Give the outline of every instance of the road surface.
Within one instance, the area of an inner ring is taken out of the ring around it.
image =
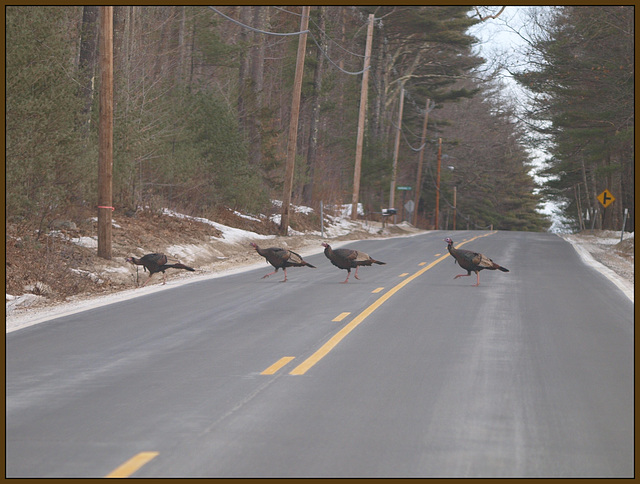
[[[304,258],[318,268],[290,268],[288,283],[281,284],[282,272],[261,280],[271,267],[185,285],[24,328],[6,335],[6,477],[632,477],[634,473],[634,305],[607,279],[582,263],[574,248],[558,236],[541,233],[457,231],[347,243],[388,264],[362,268],[357,280],[331,265],[322,253]],[[445,250],[447,235],[464,248],[480,251],[511,271],[481,271],[479,287],[472,287],[476,276],[452,279],[462,272]]]

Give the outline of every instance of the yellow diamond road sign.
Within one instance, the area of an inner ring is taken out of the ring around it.
[[[606,188],[597,198],[600,202],[605,208],[615,201],[615,198]]]

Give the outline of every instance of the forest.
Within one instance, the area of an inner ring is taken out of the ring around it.
[[[350,204],[352,200],[369,15],[373,15],[358,197],[366,217],[374,217],[393,205],[400,218],[429,229],[548,230],[551,220],[540,210],[546,199],[556,202],[574,230],[584,229],[593,219],[597,228],[620,229],[623,206],[630,211],[626,229],[633,230],[634,7],[566,7],[541,10],[526,54],[531,62],[522,67],[509,66],[515,79],[530,95],[526,102],[502,96],[503,81],[478,53],[470,27],[486,21],[489,11],[469,6],[312,6],[308,22],[290,202],[317,208]],[[284,200],[285,174],[302,6],[115,6],[113,12],[114,77],[113,206],[121,213],[166,207],[196,216],[212,218],[224,207],[252,214],[273,212],[272,200]],[[33,7],[8,6],[6,12],[6,222],[43,231],[54,219],[97,208],[100,67],[98,6]],[[598,207],[597,195],[608,188],[619,201],[607,208]],[[533,149],[544,149],[546,165],[534,178]]]

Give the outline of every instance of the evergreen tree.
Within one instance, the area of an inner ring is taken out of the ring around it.
[[[535,21],[538,31],[531,46],[531,56],[535,59],[530,68],[517,73],[516,79],[536,94],[532,109],[526,114],[537,123],[537,130],[548,138],[550,145],[549,167],[544,175],[548,178],[545,194],[565,204],[567,215],[574,219],[577,229],[583,214],[578,210],[598,209],[597,228],[620,228],[623,208],[629,208],[632,216],[626,227],[633,231],[633,193],[634,74],[634,38],[633,7],[566,7],[553,9],[548,16],[539,16]],[[614,193],[619,202],[604,210],[596,200],[597,195],[606,188]]]
[[[95,196],[89,190],[97,173],[90,161],[91,150],[84,150],[82,135],[78,129],[82,103],[77,90],[75,39],[79,36],[78,20],[82,10],[74,7],[23,7],[7,6],[6,11],[6,122],[6,208],[8,218],[21,217],[38,223],[40,230],[69,203],[77,203],[86,198],[95,200]]]

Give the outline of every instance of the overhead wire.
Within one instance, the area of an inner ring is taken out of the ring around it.
[[[468,223],[479,229],[486,229],[492,226],[491,224],[484,226],[480,226],[474,222],[471,221],[470,217],[466,215],[450,202],[449,201],[438,186],[433,174],[431,164],[428,162],[426,168],[434,188],[439,195],[440,199],[444,201],[450,208],[455,209],[457,214],[458,214]],[[405,124],[400,131],[407,146],[414,152],[418,152],[425,148],[428,143],[426,140],[418,149],[412,147],[405,133],[405,129],[413,136],[417,137],[417,134],[412,132]],[[390,122],[395,129],[398,129],[398,125],[392,120]],[[418,191],[422,189],[422,187],[417,187]]]
[[[243,27],[244,28],[260,33],[268,35],[281,36],[291,36],[300,35],[305,33],[309,33],[309,30],[299,31],[300,32],[283,33],[271,32],[262,30],[249,26],[238,21],[226,15],[217,9],[211,6],[207,6],[212,10],[226,19]]]
[[[322,48],[313,34],[310,30],[305,30],[297,32],[282,33],[266,31],[252,27],[236,20],[226,15],[214,7],[207,6],[213,11],[228,20],[242,27],[255,32],[267,35],[280,36],[292,36],[304,34],[309,34],[319,50],[331,64],[344,73],[350,75],[358,75],[364,73],[366,69],[360,71],[354,72],[347,71],[342,68],[331,59],[326,51]],[[458,208],[453,206],[442,194],[433,177],[430,164],[427,164],[427,170],[432,181],[437,191],[440,192],[440,196],[443,200],[450,208],[454,208],[459,215],[469,223],[473,224],[477,228],[489,228],[490,226],[481,227],[470,221],[470,218],[465,215]],[[321,29],[313,21],[313,23],[330,41],[334,43],[346,52],[352,55],[360,57],[365,57],[351,52],[332,39]],[[413,148],[406,137],[406,134],[401,130],[405,142],[413,152],[418,152],[424,149],[427,143],[423,143],[419,148]],[[288,11],[279,7],[274,7],[287,13],[301,16],[295,12]],[[391,121],[391,124],[397,129],[397,125]],[[372,68],[369,65],[367,69]],[[416,188],[421,189],[421,187]]]
[[[324,49],[320,46],[313,33],[309,33],[312,39],[318,48],[319,50],[330,63],[339,70],[346,74],[351,75],[358,75],[363,73],[367,70],[371,69],[371,65],[367,66],[367,68],[355,72],[347,71],[334,62],[328,55]]]
[[[285,33],[279,33],[266,31],[252,27],[236,20],[226,15],[217,9],[211,6],[207,6],[212,10],[228,20],[242,27],[261,34],[280,36],[292,36],[304,34],[309,34],[315,44],[323,55],[331,64],[344,73],[350,75],[359,75],[365,72],[365,70],[372,68],[368,65],[367,69],[363,69],[359,71],[348,71],[339,66],[336,62],[331,59],[328,54],[320,45],[314,35],[310,30],[306,30],[297,32]],[[339,45],[336,41],[327,36],[330,40],[346,52],[359,57],[365,57],[358,54],[353,53]],[[283,9],[279,7],[274,7],[280,10],[290,14],[301,16],[301,14]],[[325,36],[327,34],[321,29],[319,29]]]

